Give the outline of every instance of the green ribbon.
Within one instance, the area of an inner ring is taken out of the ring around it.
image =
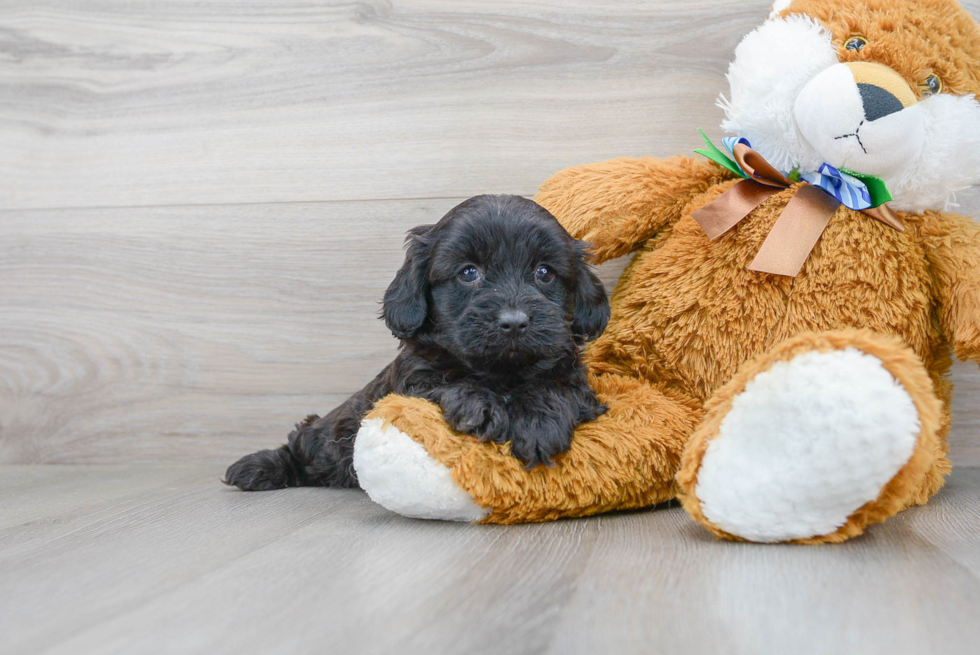
[[[727,169],[737,176],[744,178],[749,178],[740,168],[737,163],[726,155],[715,146],[705,134],[702,130],[698,129],[699,132],[707,147],[707,148],[694,150],[695,153],[702,155]]]
[[[843,168],[838,168],[841,172],[846,173],[862,181],[866,185],[874,208],[892,200],[893,198],[882,179],[875,176],[867,175],[859,173]]]
[[[884,182],[880,177],[858,173],[844,168],[837,168],[842,172],[852,176],[864,183],[868,191],[873,207],[877,207],[893,199]],[[739,177],[748,178],[746,174],[741,170],[737,163],[714,145],[701,129],[698,130],[707,147],[702,149],[697,149],[693,151],[720,165]],[[795,182],[799,180],[799,169],[794,169],[787,177]]]

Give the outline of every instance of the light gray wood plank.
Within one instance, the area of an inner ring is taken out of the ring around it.
[[[980,469],[971,467],[960,467],[948,480],[942,492],[942,502],[930,503],[925,506],[903,514],[898,517],[905,529],[934,545],[975,577],[980,578],[980,535],[980,506],[977,502],[977,491],[980,487]]]
[[[953,465],[980,466],[980,370],[975,363],[955,363],[951,372],[951,378],[955,386],[952,405],[953,423],[949,438]]]
[[[18,211],[0,212],[4,227],[0,253],[0,463],[102,463],[184,461],[226,462],[257,448],[275,446],[307,413],[327,411],[365,384],[395,355],[397,342],[378,319],[379,301],[403,258],[401,246],[407,228],[437,220],[461,199],[234,206]],[[611,283],[624,262],[610,265],[607,277]]]
[[[722,116],[715,103],[734,44],[767,16],[768,0],[745,2],[561,2],[425,0],[305,3],[277,0],[134,3],[118,0],[78,3],[62,0],[9,0],[0,7],[0,50],[10,53],[0,73],[0,208],[162,205],[470,196],[480,192],[532,192],[541,181],[567,165],[626,155],[668,155],[700,146],[696,128],[717,126]]]
[[[700,146],[694,128],[716,129],[721,115],[715,103],[734,44],[765,17],[770,1],[607,3],[460,2],[456,0],[302,4],[288,0],[133,3],[109,0],[80,4],[62,0],[11,0],[0,6],[0,47],[9,54],[0,77],[0,207],[65,207],[465,196],[484,191],[531,192],[540,181],[567,165],[631,154],[668,155]],[[976,15],[980,1],[964,3]]]
[[[66,495],[64,513],[46,508],[40,515],[60,517],[0,529],[0,647],[5,653],[382,652],[634,653],[661,652],[706,653],[969,653],[980,634],[974,611],[980,598],[980,548],[976,538],[980,496],[980,471],[958,468],[949,487],[926,507],[913,509],[845,545],[815,548],[730,544],[716,541],[676,507],[540,525],[476,526],[407,520],[385,512],[356,491],[301,489],[248,495],[219,487],[208,468],[187,469],[163,488],[135,490],[142,470],[98,467],[33,467],[58,479],[110,469],[118,487],[135,489],[90,511]],[[44,491],[39,484],[12,494],[17,501]]]
[[[969,652],[980,631],[972,610],[962,614],[955,608],[974,602],[980,590],[976,569],[963,567],[962,560],[977,553],[972,522],[978,501],[976,469],[956,469],[954,488],[942,493],[925,508],[912,509],[844,545],[815,547],[720,543],[693,522],[677,507],[633,535],[628,531],[604,534],[594,548],[601,556],[591,557],[558,629],[551,652],[641,652],[654,646],[660,652],[710,653],[861,653],[865,654]]]
[[[0,529],[30,523],[58,524],[68,516],[77,518],[102,510],[127,497],[182,483],[189,477],[200,477],[200,472],[185,465],[177,467],[143,466],[137,472],[130,466],[106,467],[87,467],[52,465],[43,466],[29,465],[3,465],[0,469]]]
[[[455,200],[98,210],[7,213],[4,217],[4,237],[0,242],[0,334],[5,335],[0,360],[0,462],[122,462],[190,460],[210,454],[224,459],[263,444],[274,445],[307,413],[329,409],[372,378],[395,353],[396,342],[377,317],[380,298],[402,259],[401,244],[406,228],[438,219]]]
[[[0,587],[5,591],[0,603],[0,652],[38,652],[43,645],[133,608],[148,597],[160,594],[264,546],[331,512],[369,518],[382,511],[358,491],[323,494],[311,489],[287,494],[246,494],[223,487],[218,481],[220,469],[182,469],[183,477],[151,490],[139,488],[146,467],[114,469],[119,497],[49,519],[30,522],[0,530]],[[33,467],[60,477],[62,467]]]

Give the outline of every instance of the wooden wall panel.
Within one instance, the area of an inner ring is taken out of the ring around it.
[[[563,166],[621,155],[667,155],[697,146],[696,127],[716,132],[721,113],[714,105],[733,46],[766,14],[766,2],[535,3],[501,2],[290,3],[285,1],[128,3],[99,0],[90,3],[6,2],[0,8],[0,463],[224,460],[254,448],[275,445],[305,412],[327,410],[365,383],[394,354],[395,342],[376,318],[379,298],[400,262],[404,230],[436,219],[465,196],[483,191],[531,194],[538,183]],[[957,365],[954,446],[959,462],[980,463],[980,375],[976,366]],[[963,210],[977,214],[980,194],[966,196]],[[603,267],[611,285],[625,261]],[[980,1],[966,4],[980,15]]]
[[[277,441],[306,413],[328,409],[367,381],[394,355],[396,342],[376,317],[382,293],[400,263],[402,235],[407,228],[441,216],[455,201],[418,201],[35,211],[4,214],[5,234],[0,251],[0,334],[5,335],[0,364],[0,461],[80,462],[175,459],[208,455],[226,441],[239,450]]]
[[[256,0],[132,3],[121,0],[72,1],[19,0],[0,6],[0,40],[7,55],[0,71],[0,208],[200,204],[468,196],[483,192],[531,192],[544,178],[567,165],[631,154],[665,155],[699,146],[696,127],[716,127],[722,114],[714,105],[731,52],[741,35],[765,18],[766,2],[535,2],[432,0],[303,3],[292,0]]]

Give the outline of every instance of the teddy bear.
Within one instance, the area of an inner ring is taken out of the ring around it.
[[[656,505],[677,497],[691,517],[720,538],[760,542],[839,543],[936,494],[950,469],[946,436],[950,426],[950,355],[980,363],[980,225],[953,212],[957,193],[980,182],[980,28],[954,0],[779,0],[766,21],[738,44],[727,77],[731,90],[719,100],[726,116],[721,129],[732,135],[691,155],[668,159],[626,158],[565,169],[543,184],[536,200],[555,215],[574,237],[589,242],[596,262],[633,254],[611,297],[612,315],[607,329],[585,352],[591,383],[609,411],[576,431],[572,447],[551,466],[527,470],[502,446],[452,432],[435,404],[395,395],[382,399],[363,422],[355,445],[354,466],[369,497],[396,512],[412,517],[503,523],[541,521]]]

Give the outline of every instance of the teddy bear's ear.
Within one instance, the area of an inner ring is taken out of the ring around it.
[[[607,294],[601,281],[592,270],[589,264],[589,243],[578,241],[575,246],[576,260],[576,280],[574,294],[574,314],[572,324],[572,330],[575,335],[584,338],[587,342],[597,337],[604,331],[610,316],[610,309]]]
[[[421,225],[410,230],[406,239],[407,249],[404,263],[385,292],[382,307],[382,318],[395,337],[402,339],[413,337],[423,325],[427,316],[428,308],[426,296],[428,287],[428,271],[432,241],[430,235],[433,225]]]

